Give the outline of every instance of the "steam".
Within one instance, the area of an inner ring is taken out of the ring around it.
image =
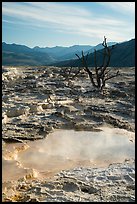
[[[118,161],[120,157],[123,158],[130,157],[134,156],[134,144],[129,142],[128,133],[133,134],[131,133],[118,130],[120,129],[104,128],[103,131],[97,132],[82,131],[66,130],[58,130],[53,133],[48,135],[48,137],[44,140],[34,142],[30,144],[30,148],[25,152],[23,152],[21,156],[20,154],[20,158],[24,164],[28,164],[28,162],[34,164],[36,168],[48,166],[53,166],[53,162],[56,165],[62,164],[62,162],[67,162],[68,159],[74,162],[87,160],[92,161],[103,160],[101,161],[109,160],[112,162],[116,160]]]
[[[96,165],[101,166],[110,164],[110,163],[123,161],[128,158],[135,158],[135,150],[134,143],[129,141],[129,137],[135,138],[135,134],[131,132],[125,130],[121,130],[117,128],[111,128],[105,127],[99,132],[80,131],[68,130],[58,130],[48,135],[45,139],[36,141],[30,142],[24,145],[20,144],[10,144],[10,147],[8,151],[8,146],[6,146],[7,150],[4,151],[3,160],[3,172],[6,172],[6,178],[3,173],[3,179],[8,178],[16,178],[15,172],[20,176],[25,176],[33,177],[38,176],[38,172],[44,174],[47,172],[57,172],[63,169],[67,169],[73,167],[87,165],[85,166]],[[12,147],[13,151],[9,151]],[[33,168],[35,171],[31,172]]]

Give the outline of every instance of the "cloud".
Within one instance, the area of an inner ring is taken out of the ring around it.
[[[94,9],[90,9],[90,11],[85,8],[78,6],[70,4],[70,5],[66,4],[65,6],[65,1],[63,5],[61,2],[57,3],[53,2],[24,2],[26,3],[18,2],[2,2],[2,13],[6,18],[6,16],[18,19],[18,23],[22,24],[23,23],[29,26],[29,24],[35,27],[40,27],[45,28],[45,27],[66,33],[72,34],[76,34],[87,37],[97,37],[102,39],[102,36],[106,35],[106,32],[111,31],[109,35],[116,41],[123,38],[126,34],[123,29],[129,28],[131,26],[127,26],[127,22],[122,19],[118,19],[106,14],[102,15],[102,14],[95,15]],[[99,2],[99,3],[112,9],[126,11],[133,11],[134,7],[133,2],[110,2],[112,3],[106,2]],[[122,28],[123,32],[120,32]],[[12,19],[11,22],[12,24]]]
[[[135,14],[135,2],[98,2],[98,4],[102,5],[108,8],[116,11],[127,15],[128,14]]]

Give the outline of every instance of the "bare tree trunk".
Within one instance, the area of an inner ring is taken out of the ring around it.
[[[81,61],[85,71],[87,72],[91,82],[93,86],[101,90],[105,87],[106,81],[110,79],[119,75],[119,70],[116,74],[109,76],[108,74],[110,70],[107,70],[108,65],[109,66],[111,55],[111,51],[114,47],[114,44],[111,48],[107,46],[106,38],[104,35],[104,40],[102,44],[104,48],[104,53],[102,65],[99,68],[97,65],[97,54],[96,50],[94,50],[94,54],[95,70],[95,78],[94,76],[92,72],[93,71],[90,71],[87,64],[88,54],[87,54],[86,58],[84,55],[82,50],[82,56],[80,59],[79,55],[76,54],[76,55]]]

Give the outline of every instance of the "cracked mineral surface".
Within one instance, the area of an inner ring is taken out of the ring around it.
[[[82,72],[74,78],[66,68],[52,67],[22,67],[3,67],[2,70],[2,164],[2,198],[3,202],[11,201],[24,202],[64,202],[68,201],[73,202],[97,202],[101,201],[116,202],[135,202],[135,166],[134,162],[135,124],[135,67],[119,68],[121,75],[109,81],[103,91],[101,92],[93,88],[86,73]],[[70,135],[69,140],[63,137],[64,133],[56,135],[57,131],[68,131]],[[117,130],[117,134],[113,134],[113,138],[117,143],[112,140],[109,144],[110,138],[110,130]],[[46,144],[47,152],[43,152],[42,145]],[[76,131],[79,136],[77,140],[72,132]],[[92,132],[97,138],[95,140],[93,136],[86,136]],[[99,155],[96,160],[92,160],[95,153]],[[85,139],[81,139],[82,132],[85,132]],[[111,72],[116,72],[117,68],[111,68]],[[57,136],[50,141],[53,133]],[[109,156],[108,147],[111,152],[110,159],[106,156]],[[72,68],[71,74],[75,72],[76,68]],[[61,138],[58,143],[55,138]],[[45,160],[40,158],[45,154]],[[36,165],[37,161],[42,162]],[[92,146],[88,145],[92,142]],[[91,137],[87,140],[86,137]]]

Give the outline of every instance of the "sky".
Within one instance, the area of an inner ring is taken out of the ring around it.
[[[108,42],[120,42],[127,41],[131,39],[135,38],[135,2],[2,2],[2,41],[10,44],[13,43],[24,45],[31,47],[31,48],[36,46],[43,47],[65,46],[80,45],[90,45],[94,46],[98,44],[103,42],[104,36],[106,37]]]

